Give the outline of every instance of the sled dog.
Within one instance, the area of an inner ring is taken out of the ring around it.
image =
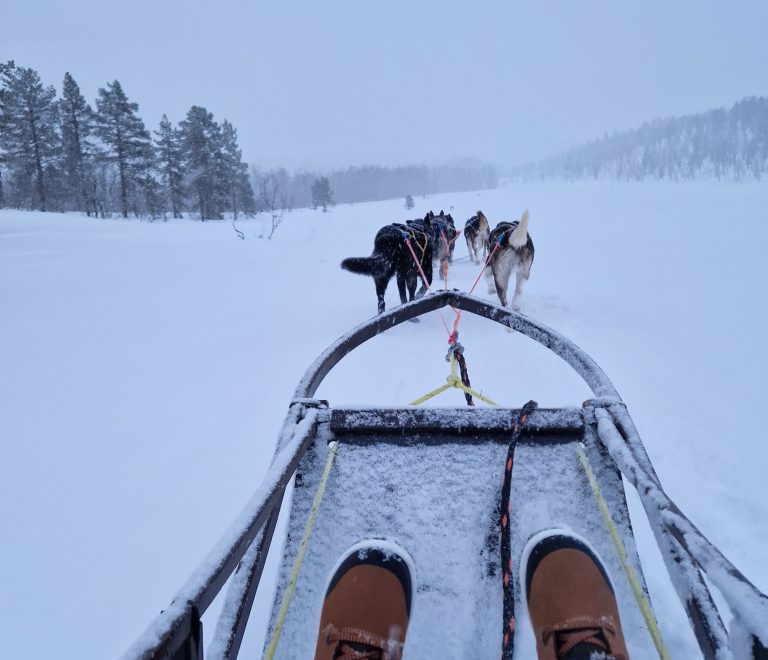
[[[489,251],[489,237],[490,231],[489,224],[482,211],[478,210],[475,215],[466,221],[464,232],[471,262],[477,264],[484,263],[487,258]]]
[[[369,257],[352,257],[344,259],[341,263],[342,268],[351,272],[373,277],[378,301],[378,314],[385,311],[384,295],[390,279],[395,275],[402,304],[417,297],[416,290],[418,281],[421,277],[413,255],[406,242],[406,238],[417,258],[427,280],[431,285],[432,275],[432,264],[431,219],[428,213],[425,218],[415,223],[403,224],[395,223],[382,227],[375,236],[373,251]],[[423,295],[427,288],[423,282],[418,295]]]
[[[507,306],[507,292],[510,276],[514,272],[516,276],[516,284],[511,306],[516,310],[520,309],[520,299],[524,282],[528,280],[534,257],[534,246],[528,231],[529,212],[526,210],[519,221],[507,222],[501,222],[494,228],[489,237],[490,250],[495,250],[490,266],[484,270],[490,294],[497,293],[502,306]]]
[[[442,209],[438,215],[429,210],[424,219],[409,220],[405,222],[409,225],[425,232],[429,235],[432,248],[433,261],[441,262],[445,260],[451,261],[453,254],[457,232],[453,218],[450,214],[445,214]]]

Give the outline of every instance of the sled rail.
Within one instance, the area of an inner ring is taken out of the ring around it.
[[[768,656],[768,597],[757,589],[698,529],[666,494],[652,466],[630,416],[623,405],[614,404],[593,406],[585,402],[596,420],[598,437],[622,473],[638,492],[673,583],[692,624],[695,635],[705,659],[751,658],[765,660]],[[734,628],[728,633],[702,574],[717,587],[731,611],[740,640],[733,640]]]
[[[390,328],[421,315],[448,306],[458,310],[466,311],[499,323],[528,337],[541,344],[563,359],[583,378],[596,397],[621,399],[609,378],[591,357],[570,340],[544,325],[527,316],[474,297],[457,290],[441,290],[409,303],[399,306],[360,325],[329,346],[308,369],[295,391],[294,399],[312,398],[324,378],[343,357],[366,341]]]
[[[526,316],[457,291],[439,291],[375,317],[338,339],[311,365],[298,385],[278,439],[275,456],[264,481],[235,522],[173,599],[126,652],[124,659],[171,658],[175,660],[203,660],[202,615],[234,572],[208,656],[226,660],[237,657],[254,596],[259,583],[286,488],[305,452],[316,438],[320,423],[349,441],[368,433],[389,433],[396,442],[403,421],[412,430],[435,430],[435,412],[419,409],[351,409],[327,410],[327,405],[312,398],[324,378],[344,356],[369,339],[405,321],[446,306],[488,318],[525,335],[552,350],[582,377],[597,398],[585,402],[583,409],[541,410],[531,416],[530,430],[556,436],[560,432],[597,427],[596,435],[627,480],[637,489],[673,583],[689,617],[704,657],[719,660],[731,657],[734,640],[725,627],[701,572],[705,573],[722,593],[738,624],[739,648],[748,649],[735,657],[768,660],[768,600],[695,527],[664,492],[633,423],[614,385],[594,360],[570,340]],[[450,428],[441,423],[443,433],[469,443],[473,434],[507,434],[514,411],[502,408],[490,410],[441,409],[439,414],[451,418]]]
[[[259,543],[264,549],[268,549],[285,489],[301,458],[316,435],[318,411],[302,404],[290,409],[281,433],[282,443],[262,484],[233,524],[196,571],[179,591],[167,609],[160,614],[125,654],[123,658],[171,658],[175,660],[203,658],[201,617],[234,571],[259,532],[264,531]],[[254,582],[258,584],[266,552],[256,559],[262,563]],[[262,531],[268,521],[267,529]]]

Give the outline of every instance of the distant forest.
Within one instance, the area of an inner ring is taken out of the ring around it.
[[[119,81],[112,81],[99,90],[93,106],[84,98],[74,77],[65,73],[61,95],[42,81],[37,71],[9,61],[0,64],[0,207],[49,211],[79,211],[91,216],[157,218],[195,217],[204,220],[268,211],[276,217],[289,208],[356,202],[496,187],[498,180],[494,167],[469,160],[434,166],[383,167],[365,166],[325,172],[250,169],[243,160],[235,127],[226,119],[218,123],[206,108],[194,105],[175,127],[165,115],[152,133],[138,114],[139,104],[130,100]]]
[[[656,119],[632,130],[617,132],[549,159],[517,168],[512,173],[515,178],[562,178],[567,179],[612,178],[632,180],[655,179],[681,180],[699,178],[710,178],[736,180],[759,179],[768,173],[768,97],[749,97],[738,102],[729,109],[716,109],[701,113],[666,119]]]
[[[334,203],[349,203],[390,199],[408,195],[419,196],[444,192],[456,192],[495,188],[498,184],[498,174],[493,166],[469,159],[445,164],[429,166],[421,165],[393,167],[367,166],[352,167],[322,173],[301,171],[292,174],[284,169],[262,170],[252,167],[252,178],[258,189],[263,190],[266,182],[282,191],[286,196],[289,207],[301,207],[314,206],[311,194],[311,185],[320,175],[329,178]],[[262,199],[256,199],[258,207]]]

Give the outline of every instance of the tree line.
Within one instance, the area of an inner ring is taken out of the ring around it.
[[[205,220],[261,212],[271,213],[274,219],[281,218],[286,210],[298,207],[328,208],[336,203],[350,203],[497,187],[498,177],[494,167],[471,159],[432,166],[423,165],[387,167],[369,165],[323,172],[251,169],[243,162],[236,129],[227,119],[219,123],[206,108],[194,105],[175,127],[165,114],[156,129],[150,132],[139,114],[139,104],[130,100],[119,81],[113,81],[98,90],[94,105],[88,103],[71,73],[65,73],[60,97],[53,86],[44,84],[36,70],[9,62],[0,62],[0,207],[49,211],[75,211],[102,217],[179,218],[185,213]]]
[[[251,214],[257,209],[247,164],[243,162],[236,129],[228,120],[217,123],[209,110],[193,105],[175,128],[165,114],[152,135],[138,114],[139,105],[129,100],[121,84],[116,80],[99,89],[94,108],[87,103],[71,73],[65,73],[60,99],[53,86],[45,86],[36,70],[9,62],[0,63],[0,207],[57,211],[79,211],[91,216],[109,217],[114,215],[155,218],[182,217],[183,212],[192,212],[203,220],[222,218],[224,213]]]
[[[735,180],[759,179],[768,172],[768,97],[749,97],[741,100],[728,109],[722,108],[700,113],[648,122],[636,129],[614,133],[550,159],[519,168],[513,174],[522,177],[579,179],[590,178],[614,178],[635,180],[650,179],[690,179],[706,177]]]
[[[278,189],[286,200],[289,208],[326,206],[323,202],[330,193],[333,203],[353,203],[398,198],[403,198],[408,194],[421,196],[446,192],[456,192],[495,188],[498,184],[498,174],[493,166],[472,159],[432,166],[422,165],[388,167],[371,165],[358,166],[335,170],[322,174],[304,170],[291,173],[282,168],[267,170],[252,168],[252,175],[259,189],[265,187]],[[261,203],[258,199],[256,208],[261,208]]]

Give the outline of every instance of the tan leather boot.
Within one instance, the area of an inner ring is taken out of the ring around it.
[[[327,590],[322,610],[315,656],[316,660],[362,659],[379,660],[400,660],[408,626],[412,594],[412,564],[405,553],[395,546],[384,542],[372,541],[354,545],[337,566]]]
[[[625,660],[629,658],[621,626],[616,598],[604,568],[598,559],[586,544],[572,536],[556,533],[535,540],[523,570],[529,612],[536,639],[539,660],[587,660],[596,652],[604,654],[597,656]]]

